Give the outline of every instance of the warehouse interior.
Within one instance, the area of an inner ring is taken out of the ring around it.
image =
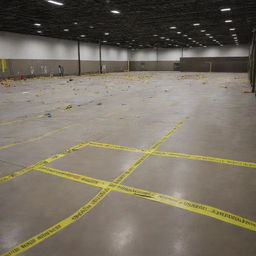
[[[252,0],[153,0],[149,1],[141,0],[76,0],[7,1],[0,9],[0,158],[0,256],[67,256],[71,255],[138,256],[256,256],[255,234],[256,228],[256,116],[256,2]]]

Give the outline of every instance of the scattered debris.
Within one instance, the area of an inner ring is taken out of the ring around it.
[[[243,93],[254,93],[251,91],[243,91]]]
[[[202,74],[191,74],[187,75],[183,75],[179,77],[178,76],[178,80],[194,79],[202,79],[206,78],[206,76]]]
[[[24,92],[23,93],[23,94],[27,94],[31,93],[26,91]]]
[[[35,94],[36,97],[40,97],[42,95],[39,94]]]
[[[225,85],[220,85],[220,87],[225,88],[229,88]]]
[[[12,86],[8,83],[0,83],[5,87],[10,87]]]
[[[69,81],[73,81],[75,79],[69,79]]]
[[[51,113],[47,113],[46,115],[49,119],[50,118],[52,117]]]
[[[97,105],[102,105],[102,103],[98,103]]]
[[[97,94],[101,94],[99,93],[101,92],[97,91],[92,92],[97,95]]]
[[[73,106],[70,104],[66,106],[65,110],[72,109]]]

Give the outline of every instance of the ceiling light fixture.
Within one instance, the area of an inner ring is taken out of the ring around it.
[[[85,35],[81,35],[81,37],[85,37]]]
[[[101,41],[104,43],[107,43],[107,41],[105,40]]]
[[[224,12],[231,11],[231,8],[223,8],[222,7],[221,12]]]
[[[233,21],[231,20],[225,20],[225,23],[231,23]]]
[[[65,32],[69,32],[69,29],[64,29]]]
[[[155,34],[152,36],[156,37],[159,35]]]
[[[185,34],[182,36],[186,37],[189,36]]]
[[[170,29],[177,29],[175,28],[177,27],[174,26],[170,27]]]
[[[33,24],[38,27],[40,27],[42,25],[38,23]]]
[[[181,34],[181,32],[177,32],[177,34]]]
[[[120,14],[120,11],[116,10],[111,10],[111,13],[116,14]]]
[[[37,33],[42,33],[42,31],[37,31]]]
[[[51,0],[48,0],[48,2],[55,5],[61,6],[65,5],[63,3]]]
[[[78,22],[75,22],[72,24],[77,25],[78,25]]]
[[[201,32],[206,32],[206,30],[201,30]]]
[[[235,31],[237,29],[233,28],[228,29],[231,31]]]
[[[107,32],[105,32],[104,35],[109,35],[109,33]]]
[[[200,23],[194,23],[193,26],[200,26]]]

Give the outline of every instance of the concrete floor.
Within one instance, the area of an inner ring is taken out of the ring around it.
[[[91,141],[114,144],[141,149],[149,148],[182,121],[185,122],[157,150],[162,151],[202,155],[251,162],[256,162],[256,104],[255,95],[243,92],[250,90],[246,74],[210,73],[148,72],[131,72],[94,76],[70,77],[9,82],[11,87],[0,87],[0,132],[1,136],[0,153],[0,177],[6,176],[82,142]],[[188,256],[256,256],[256,237],[255,232],[203,215],[123,193],[112,191],[82,218],[30,249],[19,254],[29,256],[99,255],[110,256],[116,255],[129,256]],[[123,184],[185,199],[224,210],[256,222],[256,203],[255,168],[250,168],[196,160],[151,155],[139,165]],[[94,187],[33,170],[0,185],[0,254],[5,252],[54,225],[72,214],[96,195],[100,188]],[[144,154],[137,152],[132,152],[88,146],[46,165],[59,169],[109,181],[113,180],[133,165]],[[71,103],[72,109],[64,110]],[[50,113],[51,117],[39,115]]]

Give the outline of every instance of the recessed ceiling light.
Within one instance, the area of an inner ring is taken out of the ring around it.
[[[133,42],[135,42],[134,38],[132,41]]]
[[[51,0],[48,0],[49,3],[61,6],[65,5],[63,3]]]
[[[42,25],[38,23],[33,24],[38,27],[40,27]]]
[[[208,46],[203,46],[205,48]]]
[[[104,35],[109,35],[109,33],[107,32],[105,32]]]
[[[143,45],[138,45],[141,47],[143,47]]]
[[[108,41],[104,40],[101,42],[105,43]]]
[[[201,30],[201,32],[206,32],[206,30]]]
[[[120,11],[116,10],[111,10],[111,13],[116,14],[120,14]]]
[[[89,26],[89,28],[93,29],[95,27],[93,26]]]
[[[209,38],[213,38],[213,36],[209,36]]]
[[[186,37],[189,36],[185,34],[182,36]]]
[[[238,35],[236,34],[232,34],[233,37]]]
[[[68,29],[64,29],[65,32],[68,32],[70,30]]]
[[[37,33],[41,34],[43,32],[41,31],[37,31]]]
[[[75,22],[72,24],[77,25],[78,25],[78,22]]]
[[[194,23],[193,26],[200,26],[200,23]]]
[[[187,38],[190,40],[192,40],[192,38]]]
[[[231,31],[235,31],[237,29],[233,28],[228,29]]]
[[[233,21],[231,20],[225,20],[225,23],[231,23]]]
[[[155,34],[152,36],[156,37],[159,35]]]
[[[210,34],[205,34],[206,36],[210,36]]]
[[[177,32],[177,34],[181,34],[181,32]]]
[[[168,38],[165,40],[170,41],[170,39]]]
[[[224,12],[231,11],[231,8],[223,8],[222,7],[221,12]]]
[[[120,45],[120,43],[115,43],[118,45]]]
[[[85,35],[81,35],[81,37],[85,37]]]
[[[165,39],[165,37],[160,37],[160,39]]]
[[[170,27],[170,29],[177,29],[175,28],[177,27],[174,26]]]

